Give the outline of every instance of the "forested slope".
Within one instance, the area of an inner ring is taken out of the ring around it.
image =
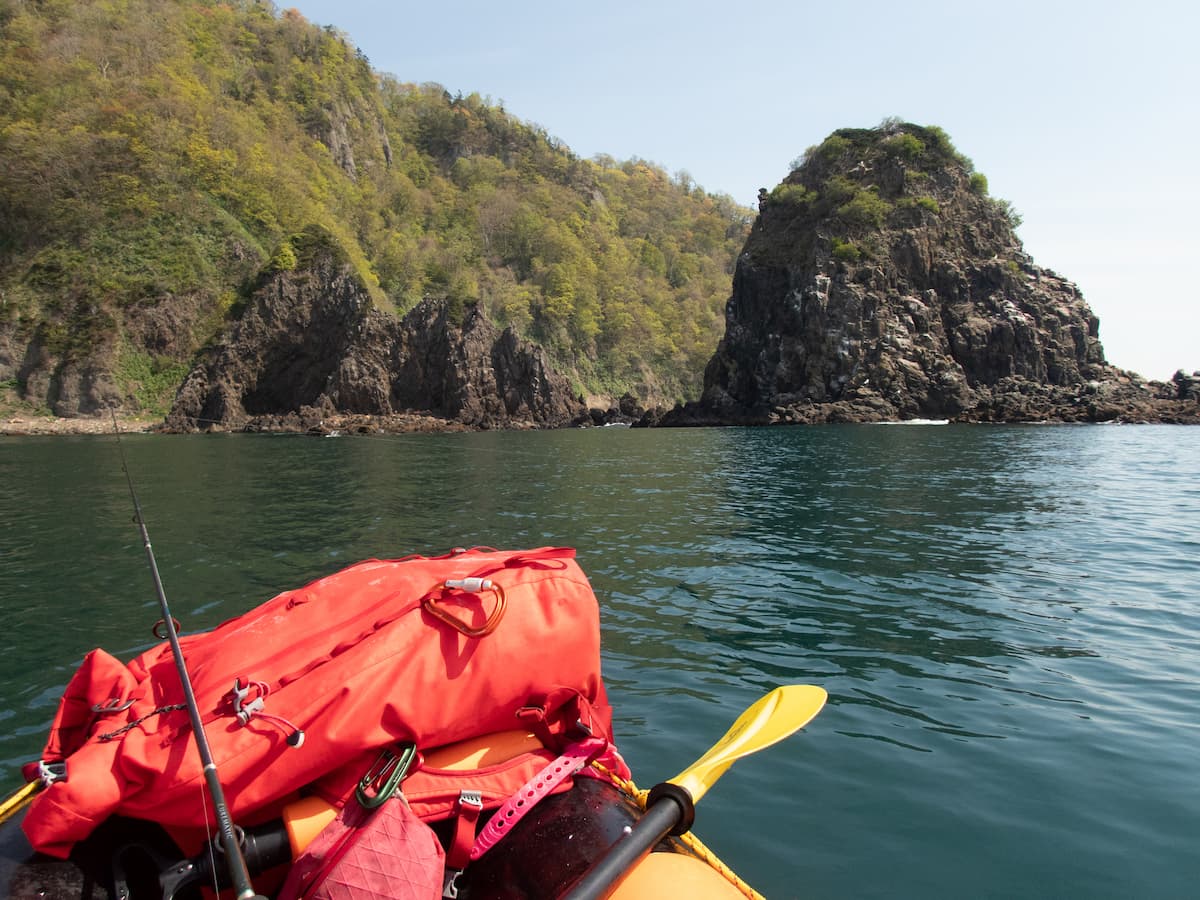
[[[641,160],[581,159],[539,126],[522,121],[480,95],[451,96],[437,84],[411,85],[375,72],[347,36],[262,2],[178,0],[0,0],[0,400],[77,416],[115,403],[127,411],[165,409],[199,351],[239,316],[254,288],[272,274],[304,264],[300,236],[323,232],[381,311],[401,314],[427,298],[444,301],[458,319],[476,305],[489,319],[543,345],[581,392],[614,395],[631,389],[645,400],[663,401],[698,394],[705,363],[720,337],[733,264],[748,232],[751,211]]]

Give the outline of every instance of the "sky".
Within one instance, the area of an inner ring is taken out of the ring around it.
[[[996,3],[852,0],[725,0],[608,0],[602,3],[461,0],[451,5],[376,0],[279,0],[279,9],[295,6],[312,23],[335,26],[366,54],[374,68],[409,83],[437,82],[453,93],[478,93],[561,140],[579,157],[644,158],[750,207],[759,187],[773,188],[789,173],[792,161],[840,127],[873,127],[888,117],[945,128],[956,146],[988,179],[991,195],[1010,201],[1024,221],[1017,233],[1035,262],[1076,283],[1101,321],[1100,336],[1110,363],[1158,380],[1168,379],[1177,369],[1200,370],[1200,279],[1191,267],[1200,259],[1200,52],[1200,4],[1178,0]]]

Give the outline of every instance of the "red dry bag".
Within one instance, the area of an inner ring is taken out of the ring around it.
[[[180,639],[207,734],[234,820],[248,825],[275,817],[299,789],[366,752],[405,740],[425,749],[515,727],[531,729],[557,750],[580,722],[598,736],[611,739],[611,718],[600,676],[598,606],[571,549],[543,548],[525,551],[458,550],[442,557],[363,562],[279,596],[209,632]],[[107,817],[118,814],[159,822],[185,846],[213,825],[211,803],[205,823],[201,767],[169,645],[162,644],[123,666],[105,653],[91,654],[66,690],[43,761],[66,761],[67,777],[52,784],[33,802],[23,825],[34,849],[62,857]]]

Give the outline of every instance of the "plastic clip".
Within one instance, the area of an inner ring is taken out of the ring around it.
[[[287,744],[296,749],[304,744],[305,732],[283,717],[264,712],[265,701],[269,688],[265,683],[249,681],[244,687],[238,677],[231,691],[233,709],[241,725],[246,726],[255,715],[273,724],[285,733]],[[246,701],[253,687],[259,694],[252,700]]]
[[[255,714],[261,712],[265,704],[263,697],[259,696],[253,700],[246,702],[250,692],[250,685],[242,686],[240,679],[235,679],[234,687],[231,691],[233,696],[232,700],[234,711],[239,721],[244,727]]]
[[[43,760],[39,760],[37,764],[37,776],[46,788],[59,781],[64,781],[68,780],[66,761],[47,762]]]

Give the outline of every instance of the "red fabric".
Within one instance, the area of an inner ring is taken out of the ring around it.
[[[277,900],[433,900],[442,896],[444,852],[432,830],[418,819],[401,797],[396,796],[375,810],[367,810],[354,800],[348,803],[333,822],[324,828],[292,866]]]
[[[137,696],[137,681],[128,668],[101,648],[90,652],[68,684],[61,699],[42,758],[48,762],[63,760],[73,751],[84,744],[88,737],[109,721],[108,717],[93,710],[93,706],[107,706],[111,709],[118,708]]]
[[[472,790],[480,793],[484,809],[493,809],[501,805],[516,789],[536,773],[557,755],[552,751],[539,749],[522,753],[501,763],[474,769],[441,769],[428,767],[423,763],[411,769],[402,786],[406,798],[418,817],[425,821],[439,821],[454,815],[461,790]],[[361,778],[378,754],[374,753],[362,757],[322,777],[310,787],[310,791],[338,808],[347,802]]]
[[[479,791],[484,810],[495,809],[556,756],[552,751],[536,750],[525,753],[499,764],[471,770],[443,770],[422,767],[408,777],[402,787],[406,797],[416,813],[425,821],[437,821],[453,815],[461,790]]]
[[[474,769],[440,769],[426,765],[423,760],[411,769],[403,784],[405,796],[416,814],[424,821],[440,821],[454,814],[461,790],[479,792],[485,811],[498,807],[522,785],[533,777],[578,735],[570,733],[574,723],[581,721],[611,740],[611,715],[602,683],[596,704],[590,703],[576,691],[553,691],[551,697],[537,697],[535,706],[528,705],[518,712],[518,722],[523,726],[529,723],[528,709],[536,709],[541,713],[539,721],[545,725],[544,747],[519,754],[502,762]],[[339,808],[343,805],[378,754],[374,751],[357,757],[308,786],[309,790]],[[602,759],[623,778],[631,777],[628,769],[610,744],[610,755]],[[570,781],[560,789],[570,789]]]
[[[438,558],[364,562],[277,597],[208,633],[185,636],[181,641],[206,730],[235,822],[268,818],[298,789],[366,752],[403,740],[428,748],[519,726],[518,711],[531,705],[551,707],[548,696],[581,696],[596,734],[611,738],[611,719],[600,678],[598,607],[593,592],[569,549],[545,548],[527,551],[469,551]],[[38,795],[23,823],[33,848],[63,858],[106,817],[117,813],[156,821],[176,831],[202,828],[202,770],[185,710],[152,715],[153,710],[183,701],[169,646],[163,643],[129,663],[124,696],[139,696],[130,709],[84,728],[56,729],[47,745],[67,753],[70,777]],[[428,594],[476,627],[488,618],[493,596],[448,592],[439,587],[447,578],[490,577],[507,595],[508,611],[493,634],[469,639],[420,609]],[[233,713],[230,694],[235,678],[266,683],[265,713],[284,718],[307,733],[302,748],[288,747],[285,729],[260,717],[243,727]],[[102,678],[88,699],[101,704],[112,698],[112,682]],[[115,741],[101,742],[98,735],[149,716]],[[559,738],[573,723],[567,715],[546,715]]]
[[[574,774],[607,749],[608,741],[598,738],[590,738],[584,741],[571,745],[557,758],[549,763],[532,779],[523,784],[497,811],[480,832],[469,853],[470,860],[478,859],[494,846],[526,815],[545,798],[571,782]]]
[[[482,804],[466,802],[461,795],[457,805],[454,832],[447,849],[446,864],[448,869],[459,871],[465,869],[470,859],[470,852],[475,840],[477,823],[482,811]]]

